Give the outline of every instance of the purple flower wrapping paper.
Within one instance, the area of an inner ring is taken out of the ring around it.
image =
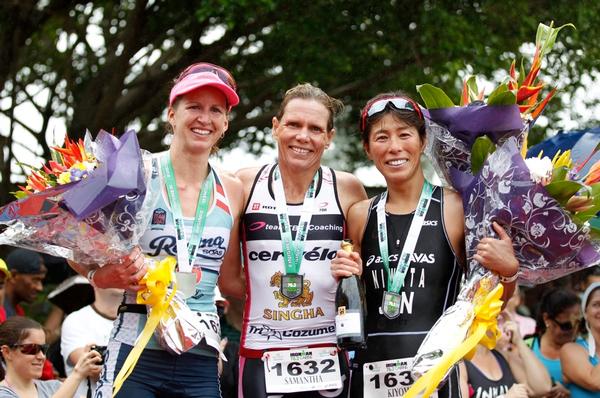
[[[502,143],[509,137],[515,136],[522,140],[527,126],[523,125],[517,106],[499,106],[473,105],[470,106],[424,110],[427,135],[427,140],[425,153],[431,161],[436,172],[445,185],[452,185],[452,180],[449,170],[454,169],[467,172],[471,172],[471,151],[473,144],[478,137],[487,136],[496,144]]]
[[[516,138],[510,138],[489,156],[480,173],[474,177],[466,173],[455,170],[451,172],[453,184],[462,193],[465,215],[466,249],[469,269],[473,270],[479,266],[472,257],[481,238],[489,235],[494,236],[491,222],[496,221],[508,231],[512,239],[516,256],[520,264],[519,282],[528,285],[543,283],[596,264],[600,262],[600,246],[590,239],[588,226],[578,226],[556,200],[549,195],[541,184],[536,184],[531,178],[529,170],[521,155]]]

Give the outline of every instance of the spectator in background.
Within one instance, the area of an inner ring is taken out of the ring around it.
[[[548,396],[554,398],[565,398],[570,395],[564,384],[560,359],[560,349],[564,344],[574,341],[577,333],[577,328],[581,317],[580,300],[575,292],[562,288],[556,288],[547,292],[542,298],[537,320],[536,335],[526,341],[532,350],[544,365],[550,374],[553,384],[552,389]]]
[[[11,274],[4,260],[0,259],[0,324],[6,319],[6,314],[4,308],[4,303],[5,287],[6,281],[10,278]]]
[[[25,311],[20,305],[21,302],[32,303],[36,300],[39,293],[43,292],[43,281],[47,272],[42,256],[37,252],[21,248],[16,248],[7,255],[6,262],[12,277],[7,280],[5,288],[4,307],[6,318],[17,315],[20,316],[25,316]],[[54,370],[50,361],[45,361],[42,379],[47,380],[55,378]]]
[[[460,375],[461,388],[463,397],[484,398],[495,398],[501,396],[508,398],[513,398],[544,395],[550,391],[552,383],[549,374],[544,366],[523,340],[517,324],[510,313],[504,311],[499,318],[499,328],[501,332],[501,336],[497,343],[496,349],[490,350],[482,345],[478,345],[476,352],[472,359],[459,364],[461,370]]]
[[[600,266],[595,266],[586,269],[577,273],[574,277],[573,286],[580,296],[582,298],[585,290],[592,284],[596,282],[600,282]]]
[[[600,396],[600,364],[599,360],[600,344],[600,282],[595,282],[588,286],[583,296],[582,303],[582,309],[584,316],[585,325],[587,330],[587,338],[580,337],[573,343],[568,343],[564,344],[560,351],[560,357],[564,379],[567,383],[566,385],[570,392],[572,398],[590,398]]]
[[[535,334],[536,326],[536,322],[533,318],[519,314],[517,311],[522,304],[521,289],[516,284],[514,292],[511,298],[507,301],[506,305],[505,310],[510,316],[512,320],[516,322],[519,328],[520,335],[524,337],[529,336]]]
[[[100,359],[99,353],[92,351],[87,352],[76,365],[74,373],[62,383],[56,380],[42,381],[38,380],[42,373],[47,347],[45,333],[39,323],[26,317],[17,316],[8,318],[5,322],[0,325],[0,350],[2,361],[6,368],[6,375],[0,383],[0,397],[5,398],[34,397],[43,398],[47,397],[60,398],[72,397],[80,381],[85,379],[91,371],[99,371],[100,366],[96,364]]]
[[[43,283],[47,270],[39,253],[27,249],[17,248],[8,254],[6,258],[6,262],[11,273],[12,277],[7,281],[5,289],[4,309],[7,317],[18,315],[26,315],[23,309],[19,304],[22,302],[32,303],[43,289]]]
[[[73,372],[75,364],[86,354],[90,345],[96,346],[98,352],[102,351],[107,346],[114,321],[117,316],[118,307],[123,298],[123,289],[103,289],[94,287],[95,301],[91,304],[80,309],[68,315],[62,324],[61,337],[61,354],[64,360],[67,377]],[[91,372],[87,381],[83,380],[79,385],[75,397],[87,397],[89,388],[92,397],[101,368],[97,368],[98,372]]]

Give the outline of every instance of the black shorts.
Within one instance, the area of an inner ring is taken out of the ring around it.
[[[239,373],[239,398],[321,398],[325,397],[338,398],[344,398],[348,396],[350,380],[348,358],[345,350],[338,353],[342,383],[342,387],[336,390],[307,391],[303,391],[295,393],[275,393],[267,394],[265,384],[264,365],[262,359],[256,358],[249,358],[240,356],[239,361],[240,370]]]

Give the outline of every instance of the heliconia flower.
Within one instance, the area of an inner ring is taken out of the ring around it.
[[[540,84],[537,86],[525,86],[523,85],[518,89],[517,94],[517,103],[520,103],[538,94],[544,86],[544,84]]]
[[[600,161],[597,161],[591,168],[584,181],[586,185],[589,185],[600,182]]]

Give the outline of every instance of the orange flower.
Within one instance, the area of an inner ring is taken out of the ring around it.
[[[589,185],[600,182],[600,161],[597,161],[590,169],[590,170],[584,181],[586,185]]]

